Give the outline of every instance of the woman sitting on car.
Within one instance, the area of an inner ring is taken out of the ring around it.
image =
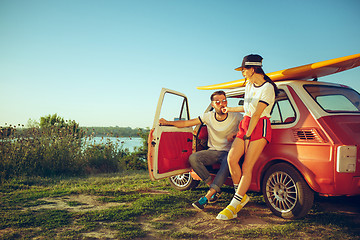
[[[262,68],[262,56],[253,54],[244,57],[241,67],[235,70],[241,70],[243,75],[248,82],[245,88],[245,94],[244,105],[239,107],[228,107],[224,108],[224,112],[245,112],[244,117],[239,126],[239,130],[233,143],[228,155],[228,163],[235,190],[235,194],[229,205],[222,211],[218,214],[217,219],[224,220],[228,220],[236,218],[238,213],[245,205],[250,200],[246,193],[251,183],[253,167],[267,143],[271,141],[271,134],[270,113],[273,106],[278,89],[274,83],[264,72]],[[239,164],[239,160],[245,153],[245,157],[241,168]]]

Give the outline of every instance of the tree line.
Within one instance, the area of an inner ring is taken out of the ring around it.
[[[108,137],[106,136],[113,137],[139,137],[139,132],[143,132],[147,130],[145,129],[139,128],[121,127],[115,126],[117,127],[80,127],[84,132],[86,136],[92,135],[98,137]]]
[[[47,129],[52,126],[58,127],[59,129],[67,127],[67,128],[71,128],[74,133],[81,133],[81,137],[89,136],[98,137],[139,137],[141,132],[147,132],[149,129],[140,128],[122,127],[117,126],[113,127],[80,127],[78,123],[72,120],[66,120],[56,114],[52,114],[40,118],[40,122],[30,119],[29,118],[27,126],[21,125],[10,125],[0,126],[0,138],[8,137],[16,131],[19,136],[23,133],[26,133],[28,129],[37,128],[43,129]]]

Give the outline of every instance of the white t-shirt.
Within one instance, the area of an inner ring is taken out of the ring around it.
[[[259,101],[264,103],[268,105],[264,110],[260,118],[263,117],[271,117],[270,113],[274,104],[275,98],[275,93],[274,88],[271,83],[267,82],[266,82],[259,86],[255,86],[254,84],[250,83],[246,85],[245,89],[244,110],[246,116],[252,117],[252,116],[256,110]]]
[[[207,112],[199,119],[207,126],[208,136],[208,146],[210,150],[229,151],[232,143],[227,141],[227,136],[238,131],[238,126],[243,117],[239,112],[229,112],[227,118],[221,122],[215,118],[215,112],[211,111],[212,112]]]

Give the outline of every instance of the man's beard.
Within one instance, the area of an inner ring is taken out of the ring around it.
[[[222,112],[222,109],[225,107],[221,107],[218,111],[217,109],[216,112],[217,114],[222,116],[226,114]]]

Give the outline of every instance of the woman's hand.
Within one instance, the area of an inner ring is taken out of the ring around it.
[[[220,110],[224,113],[228,113],[229,110],[228,107],[224,107]]]
[[[233,107],[226,107],[228,106],[221,108],[221,110],[223,113],[234,112],[244,112],[244,110],[243,106]]]

